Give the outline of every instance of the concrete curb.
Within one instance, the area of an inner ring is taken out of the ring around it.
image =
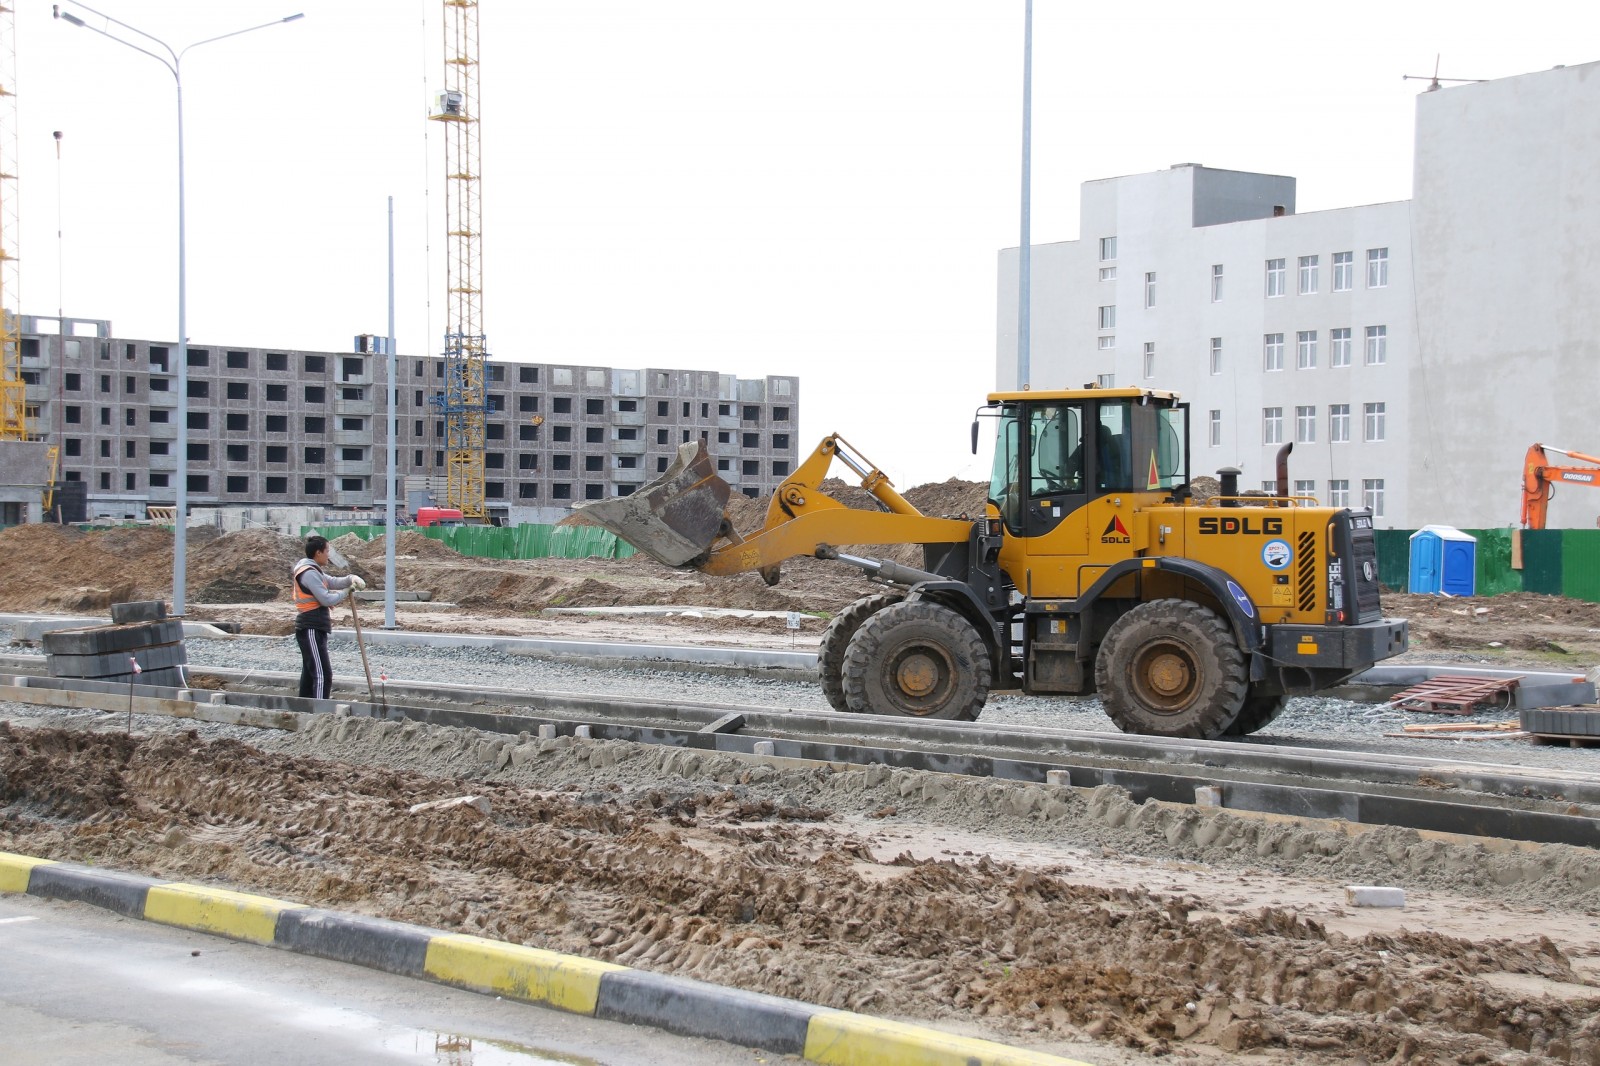
[[[397,922],[327,910],[251,894],[0,852],[0,891],[92,905],[132,917],[483,992],[607,1020],[621,1021],[805,1058],[829,1066],[863,1066],[868,1063],[914,1063],[918,1066],[1088,1066],[1082,1062],[935,1030],[584,958]]]

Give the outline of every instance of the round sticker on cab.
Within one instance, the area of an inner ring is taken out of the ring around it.
[[[1279,539],[1269,540],[1263,547],[1261,556],[1263,562],[1270,570],[1279,571],[1289,566],[1293,556],[1292,549],[1286,541]]]

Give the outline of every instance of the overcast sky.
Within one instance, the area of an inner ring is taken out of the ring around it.
[[[802,455],[825,433],[839,431],[901,487],[988,472],[967,450],[970,415],[994,381],[997,251],[1019,241],[1023,0],[482,0],[480,7],[486,336],[496,358],[582,365],[696,368],[746,376],[799,375]],[[183,61],[190,343],[346,351],[356,333],[387,331],[386,197],[396,200],[396,340],[401,353],[438,353],[443,329],[442,142],[424,119],[443,78],[439,0],[98,0],[93,6],[178,46],[304,10],[305,19],[197,48]],[[1117,5],[1035,0],[1032,239],[1037,243],[1077,239],[1080,182],[1188,162],[1297,176],[1299,212],[1409,198],[1414,100],[1440,53],[1442,77],[1495,78],[1600,59],[1600,4],[1527,0],[1518,4],[1346,1],[1330,4],[1157,0]],[[119,337],[176,339],[176,110],[173,77],[152,59],[49,16],[51,4],[30,0],[17,14],[21,235],[5,241],[21,258],[21,312],[109,319]]]

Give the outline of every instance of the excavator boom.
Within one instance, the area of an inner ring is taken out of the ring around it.
[[[1521,514],[1522,528],[1535,529],[1546,529],[1549,502],[1552,497],[1554,482],[1600,487],[1600,458],[1582,453],[1536,443],[1528,449],[1525,457]],[[1548,457],[1549,451],[1580,462],[1591,463],[1593,467],[1560,466],[1550,464]]]

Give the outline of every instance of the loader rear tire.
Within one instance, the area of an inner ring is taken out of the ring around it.
[[[878,713],[939,720],[975,720],[986,699],[991,680],[991,664],[987,647],[973,626],[957,612],[939,604],[920,600],[889,605],[866,619],[848,645],[843,668],[843,688],[849,709],[856,713]]]
[[[1286,708],[1289,697],[1285,695],[1259,696],[1253,694],[1246,697],[1239,714],[1232,725],[1227,728],[1224,736],[1239,737],[1250,735],[1264,728],[1281,715]]]
[[[844,659],[849,643],[864,622],[879,611],[903,600],[902,593],[881,593],[864,597],[849,604],[831,619],[823,635],[818,655],[818,666],[822,688],[832,709],[844,713],[850,712],[843,685]]]
[[[1097,687],[1107,714],[1122,732],[1174,738],[1214,739],[1225,734],[1240,714],[1248,689],[1246,662],[1230,628],[1214,611],[1194,602],[1169,599],[1152,601],[1133,607],[1110,627],[1097,655],[1095,669]]]

